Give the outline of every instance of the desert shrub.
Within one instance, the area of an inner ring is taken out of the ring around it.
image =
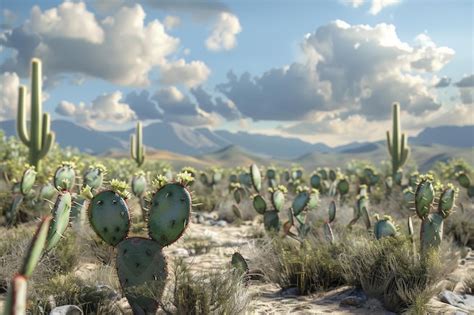
[[[282,239],[277,237],[273,239],[256,254],[255,260],[256,268],[260,269],[269,280],[277,284],[283,289],[291,288],[293,287],[297,288],[300,294],[308,294],[314,292],[326,290],[342,285],[347,282],[343,276],[343,270],[338,258],[343,251],[344,246],[340,243],[332,244],[325,242],[320,242],[313,238],[305,241],[300,245],[291,239]]]
[[[468,275],[463,281],[464,290],[465,294],[474,294],[474,275],[470,274],[472,275]]]
[[[464,246],[468,246],[474,249],[474,220],[472,219],[474,214],[472,209],[467,209],[461,208],[451,215],[450,215],[446,221],[445,228],[445,234],[452,236],[458,245]]]
[[[168,282],[169,286],[163,299],[162,306],[166,313],[170,314],[242,314],[250,301],[250,297],[240,275],[231,270],[221,271],[201,271],[193,274],[181,258],[174,261],[173,272],[171,278]]]
[[[341,256],[342,265],[344,269],[343,274],[348,282],[360,288],[369,296],[379,299],[387,309],[396,312],[407,311],[420,314],[424,312],[428,301],[437,291],[437,283],[457,267],[457,255],[453,254],[447,242],[442,243],[444,247],[438,252],[432,252],[420,257],[413,249],[411,242],[401,236],[400,238],[384,238],[378,241],[365,238],[360,238],[352,242]]]

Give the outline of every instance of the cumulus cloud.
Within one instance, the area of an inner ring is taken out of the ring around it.
[[[434,86],[436,88],[444,88],[450,86],[452,79],[448,77],[445,76],[440,79],[439,80]]]
[[[188,63],[183,59],[178,60],[161,65],[160,70],[160,82],[164,84],[170,85],[183,84],[189,87],[193,87],[198,85],[206,81],[211,72],[205,63],[201,61],[192,61]]]
[[[382,9],[386,7],[395,5],[399,3],[401,1],[399,0],[372,0],[371,6],[369,10],[369,13],[373,15],[377,15]]]
[[[75,121],[79,123],[95,129],[102,129],[102,130],[116,127],[117,124],[123,124],[132,121],[137,118],[135,112],[130,108],[128,104],[121,102],[122,98],[122,92],[116,91],[108,94],[103,94],[94,99],[91,104],[88,105],[83,102],[76,104],[66,101],[61,101],[57,106],[55,110],[57,114],[74,119]]]
[[[16,14],[10,10],[6,9],[3,9],[2,12],[2,21],[0,25],[3,28],[7,29],[11,27],[17,18]]]
[[[474,102],[474,74],[466,76],[459,81],[454,84],[458,88],[460,95],[461,100],[463,104],[473,104]]]
[[[238,17],[230,13],[226,12],[220,12],[218,19],[214,25],[213,30],[209,37],[206,40],[206,46],[209,50],[214,51],[230,50],[234,48],[237,44],[236,35],[241,32],[242,29]]]
[[[5,72],[0,75],[0,121],[10,119],[16,117],[18,98],[18,90],[20,83],[20,79],[16,73]]]
[[[241,115],[233,102],[227,99],[223,99],[222,97],[217,97],[213,98],[207,91],[205,91],[201,86],[190,90],[192,94],[196,100],[199,107],[203,110],[210,113],[216,113],[224,118],[229,121],[240,119]]]
[[[172,63],[168,60],[179,48],[180,40],[166,33],[165,26],[158,20],[145,21],[145,12],[139,4],[119,7],[113,14],[98,21],[83,2],[64,2],[57,7],[44,11],[37,7],[32,8],[29,20],[13,30],[5,31],[0,38],[0,44],[13,49],[17,52],[4,61],[0,68],[4,71],[15,71],[22,76],[27,73],[29,61],[34,56],[42,59],[50,77],[60,77],[64,74],[79,74],[103,79],[117,84],[129,86],[145,86],[149,84],[149,73],[155,68],[161,69],[169,75],[174,69],[184,75],[182,82],[178,74],[172,73],[174,83],[195,84],[207,78],[207,67],[202,61],[194,61],[188,64],[183,59]]]
[[[252,77],[248,72],[238,76],[230,72],[226,83],[218,85],[217,89],[233,101],[242,114],[255,120],[292,120],[303,119],[317,111],[337,111],[341,117],[362,115],[371,120],[380,120],[389,117],[390,113],[389,107],[392,102],[399,101],[408,113],[417,114],[435,111],[441,106],[437,101],[434,92],[430,90],[429,78],[452,58],[455,52],[446,47],[438,47],[426,36],[418,37],[413,45],[401,41],[397,35],[395,26],[383,23],[375,26],[361,25],[351,25],[339,20],[320,27],[313,33],[306,35],[301,45],[304,59],[285,67],[272,69],[259,76]]]
[[[167,15],[163,21],[163,25],[164,24],[166,29],[169,30],[175,28],[180,25],[181,21],[179,17],[177,16],[172,16],[168,15],[168,17]]]
[[[459,81],[455,83],[456,86],[461,88],[468,87],[474,87],[474,74],[471,75],[467,76],[466,76]]]
[[[196,127],[197,126],[206,126],[213,125],[219,122],[219,117],[218,117],[212,113],[209,113],[199,108],[199,106],[192,101],[188,96],[182,93],[179,89],[174,86],[165,87],[158,90],[152,98],[157,101],[159,107],[164,111],[163,120],[172,122],[176,122],[190,126]]]
[[[135,91],[128,94],[125,99],[125,103],[129,105],[129,106],[136,114],[138,119],[143,120],[152,120],[159,119],[163,117],[162,110],[158,106],[157,102],[151,98],[150,94],[147,90],[143,90],[139,93]]]

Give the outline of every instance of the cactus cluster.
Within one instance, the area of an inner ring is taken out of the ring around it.
[[[188,176],[177,176],[178,181],[169,183],[163,178],[155,182],[158,186],[156,191],[152,195],[149,204],[150,208],[147,213],[148,233],[149,238],[135,237],[129,237],[130,223],[130,212],[126,200],[128,195],[125,190],[123,185],[116,182],[111,189],[102,191],[95,195],[89,203],[88,214],[89,221],[93,229],[102,240],[117,249],[116,261],[118,277],[123,290],[135,314],[150,314],[156,312],[165,284],[167,276],[167,268],[166,259],[162,250],[176,241],[182,236],[189,222],[192,203],[191,196],[186,187]]]

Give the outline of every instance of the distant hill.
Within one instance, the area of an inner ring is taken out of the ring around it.
[[[366,159],[377,163],[388,159],[385,142],[355,142],[335,147],[320,143],[312,144],[299,139],[250,133],[242,131],[235,133],[223,130],[212,130],[205,128],[192,128],[174,123],[157,122],[144,127],[144,142],[151,158],[157,158],[173,162],[199,166],[211,165],[215,163],[222,165],[247,165],[252,161],[261,164],[274,161],[283,164],[290,164],[294,162],[306,165],[339,165],[352,159]],[[446,160],[453,157],[462,157],[474,164],[474,126],[442,126],[425,129],[416,136],[409,139],[409,144],[412,148],[412,157],[420,167],[428,167],[438,160]],[[111,132],[103,132],[80,126],[65,120],[54,120],[51,125],[56,134],[57,141],[62,147],[71,146],[90,154],[114,156],[128,156],[129,135],[135,130]],[[16,134],[14,121],[2,121],[0,127],[8,137]]]

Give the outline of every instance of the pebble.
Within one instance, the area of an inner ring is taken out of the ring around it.
[[[83,313],[81,309],[77,306],[73,305],[65,305],[63,306],[55,307],[50,313],[50,315],[83,315]]]

